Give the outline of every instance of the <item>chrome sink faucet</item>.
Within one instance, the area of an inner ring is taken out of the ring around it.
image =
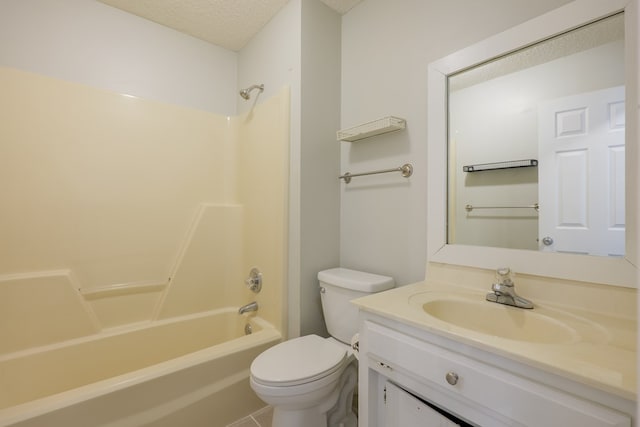
[[[247,312],[254,312],[258,310],[258,306],[257,302],[253,302],[248,304],[247,304],[239,308],[238,312],[239,314],[243,314]]]
[[[508,305],[520,308],[532,309],[534,304],[530,301],[517,295],[515,291],[515,287],[511,275],[511,271],[508,267],[496,269],[496,274],[497,282],[492,285],[492,291],[486,295],[486,300],[492,302]]]

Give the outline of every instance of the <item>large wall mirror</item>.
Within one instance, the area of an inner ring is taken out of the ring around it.
[[[637,175],[637,44],[635,0],[578,0],[431,64],[429,70],[429,260],[488,268],[506,265],[525,273],[635,287],[636,269],[631,260],[636,260],[636,190],[634,185]]]

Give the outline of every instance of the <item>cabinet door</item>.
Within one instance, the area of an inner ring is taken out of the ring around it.
[[[385,385],[385,408],[384,427],[391,427],[460,427],[460,424],[450,420],[436,411],[419,399],[391,382],[387,381]]]

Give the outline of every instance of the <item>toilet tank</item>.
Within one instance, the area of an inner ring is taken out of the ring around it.
[[[353,336],[358,330],[358,308],[348,301],[361,297],[393,288],[395,283],[393,278],[385,276],[342,268],[334,268],[321,271],[318,274],[323,312],[326,326],[329,334],[340,341],[348,344]]]

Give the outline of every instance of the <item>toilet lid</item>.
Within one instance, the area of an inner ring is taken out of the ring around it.
[[[255,380],[266,385],[283,386],[303,384],[322,378],[334,372],[341,367],[343,362],[346,358],[347,353],[345,348],[317,335],[309,335],[287,341],[270,348],[258,356],[251,365],[251,373]]]

